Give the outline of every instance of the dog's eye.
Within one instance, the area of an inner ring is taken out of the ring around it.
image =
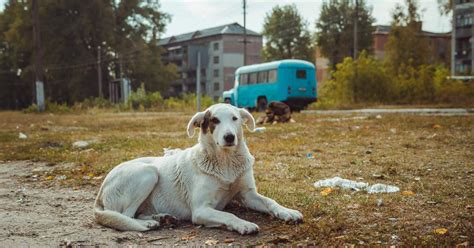
[[[238,120],[238,118],[234,116],[233,116],[232,120],[234,121]]]
[[[220,122],[220,120],[218,118],[214,117],[212,119],[211,117],[211,122],[215,124],[219,124]]]

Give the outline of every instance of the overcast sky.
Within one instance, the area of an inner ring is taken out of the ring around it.
[[[172,16],[171,22],[167,25],[164,37],[175,35],[230,23],[237,22],[243,25],[243,19],[242,0],[161,0],[162,10],[168,13]],[[302,16],[307,20],[309,28],[314,31],[315,22],[319,16],[323,0],[247,0],[247,27],[254,31],[261,32],[266,14],[269,13],[274,6],[294,3]],[[420,8],[422,12],[423,30],[435,32],[447,32],[451,30],[450,25],[450,19],[445,16],[441,16],[438,10],[438,5],[437,0],[419,0]],[[389,25],[391,20],[391,14],[397,3],[404,3],[404,0],[367,0],[369,5],[373,8],[372,14],[375,18],[377,24]],[[0,0],[0,9],[2,9],[6,0]]]

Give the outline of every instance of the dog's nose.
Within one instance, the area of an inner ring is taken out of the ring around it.
[[[226,143],[230,144],[234,142],[235,136],[232,134],[226,134],[225,136],[224,134],[224,139],[226,142]]]

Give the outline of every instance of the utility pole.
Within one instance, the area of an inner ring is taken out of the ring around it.
[[[244,58],[243,65],[245,66],[247,63],[247,48],[246,50],[247,44],[247,37],[246,20],[246,0],[243,0],[243,9],[244,27],[244,36],[243,40],[244,54]]]
[[[97,67],[98,73],[98,82],[99,94],[99,98],[103,98],[102,87],[102,81],[101,64],[101,48],[99,44],[98,49]]]
[[[35,84],[36,103],[40,112],[44,111],[45,109],[44,94],[43,73],[41,44],[40,35],[40,26],[38,12],[38,0],[32,0],[33,26],[34,51]]]
[[[197,106],[197,112],[200,112],[201,106],[201,87],[200,76],[201,66],[200,51],[198,51],[197,58],[197,70],[196,74],[197,74],[196,84],[196,88]]]
[[[354,27],[354,42],[353,47],[354,51],[353,52],[354,60],[358,59],[357,58],[357,49],[358,43],[357,45],[358,35],[358,0],[355,0],[355,10]]]
[[[457,2],[453,0],[452,3],[452,23],[451,42],[451,77],[454,77],[456,73],[455,72],[455,64],[456,44],[456,13],[456,9],[455,2]]]

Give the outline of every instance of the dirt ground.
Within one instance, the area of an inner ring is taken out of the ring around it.
[[[0,163],[0,229],[0,247],[32,247],[79,246],[83,247],[96,246],[162,245],[171,246],[193,246],[207,244],[251,245],[258,244],[257,240],[264,240],[270,242],[285,242],[285,235],[275,236],[270,227],[262,225],[268,219],[253,213],[246,213],[236,208],[228,210],[244,218],[250,218],[264,228],[259,235],[243,236],[225,230],[201,228],[190,223],[179,223],[179,228],[165,227],[158,230],[141,233],[135,232],[122,232],[103,227],[95,223],[92,218],[92,208],[97,188],[91,186],[79,189],[66,188],[58,185],[49,187],[39,183],[34,175],[61,167],[72,166],[68,164],[60,164],[52,166],[45,163],[26,161]]]
[[[368,246],[373,247],[472,247],[474,238],[474,114],[448,116],[427,114],[349,113],[301,113],[293,115],[296,123],[267,125],[265,132],[246,133],[247,145],[256,159],[254,172],[259,192],[288,207],[300,210],[304,215],[304,224],[288,225],[269,216],[249,211],[242,207],[231,205],[227,210],[244,219],[257,223],[262,231],[257,235],[243,236],[224,230],[203,228],[187,223],[143,233],[115,231],[95,224],[92,218],[92,207],[96,193],[106,173],[120,162],[143,156],[158,156],[163,154],[163,148],[184,148],[192,146],[197,140],[186,137],[186,125],[193,113],[134,112],[127,113],[96,112],[61,114],[25,114],[18,112],[0,112],[0,247],[36,246],[126,246],[171,245],[183,246],[208,244],[244,246],[275,245],[334,247]],[[400,193],[373,194],[336,188],[330,191],[312,186],[315,181],[335,176],[374,184],[383,183],[400,187]],[[88,141],[88,146],[79,149],[72,144],[79,140]]]

